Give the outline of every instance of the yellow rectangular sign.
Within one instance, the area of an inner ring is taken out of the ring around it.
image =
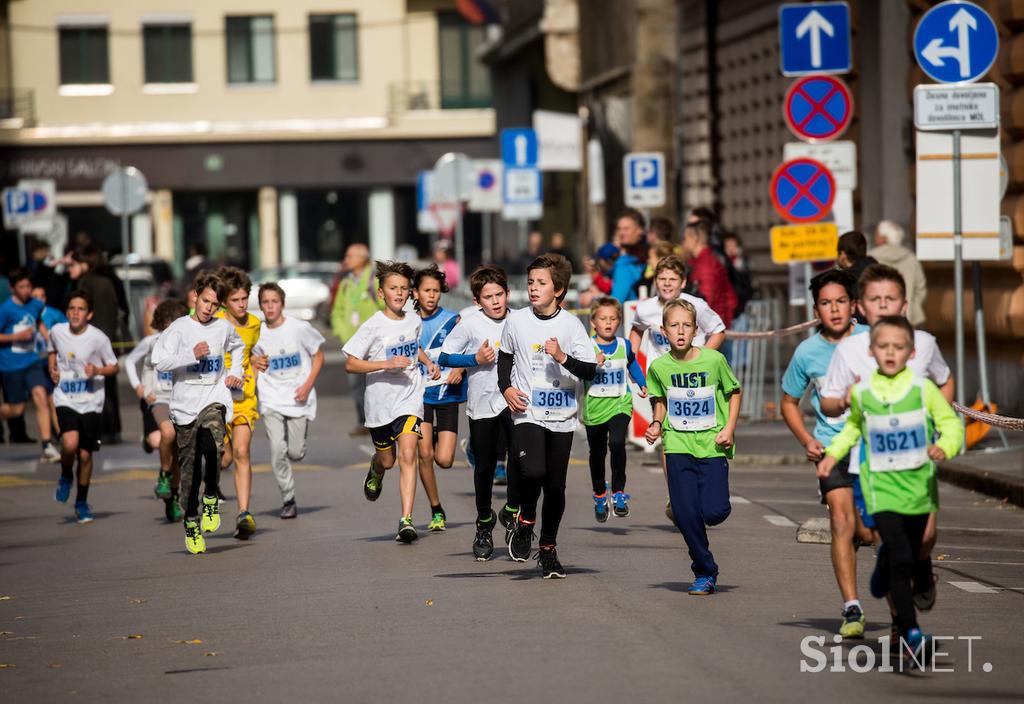
[[[771,256],[774,263],[781,264],[792,262],[833,260],[837,258],[838,228],[835,223],[814,223],[810,224],[776,226],[770,230]]]

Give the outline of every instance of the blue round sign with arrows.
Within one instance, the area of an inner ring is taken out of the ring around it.
[[[923,71],[932,79],[941,83],[956,83],[976,81],[987,73],[996,59],[999,41],[998,34],[994,21],[982,8],[965,0],[948,0],[926,11],[915,29],[913,45],[916,59]]]

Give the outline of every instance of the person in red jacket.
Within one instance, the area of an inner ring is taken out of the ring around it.
[[[737,298],[729,279],[728,273],[724,265],[715,255],[709,244],[712,227],[709,221],[702,219],[686,223],[681,246],[684,256],[689,258],[690,278],[698,293],[721,318],[727,328],[731,327],[737,304]]]

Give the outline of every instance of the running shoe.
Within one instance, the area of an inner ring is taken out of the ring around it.
[[[256,523],[252,514],[247,511],[243,511],[238,516],[236,520],[236,528],[233,537],[239,540],[248,540],[256,531]]]
[[[917,628],[911,629],[903,640],[902,647],[902,653],[904,657],[908,659],[911,667],[927,668],[932,659],[933,641],[931,636],[924,634]]]
[[[158,475],[158,479],[154,489],[155,496],[161,499],[167,499],[171,496],[170,477],[170,473],[166,472],[160,471]]]
[[[283,504],[280,514],[280,519],[292,519],[297,517],[297,506],[295,500],[293,499]]]
[[[55,501],[62,503],[66,503],[69,497],[72,484],[72,481],[62,476],[58,478],[58,485],[54,495]]]
[[[695,579],[692,585],[688,588],[687,593],[691,595],[701,596],[714,594],[716,590],[716,584],[717,578],[710,576],[703,576]]]
[[[670,497],[667,497],[666,502],[665,514],[668,519],[674,524],[676,524],[674,514],[672,509]]]
[[[219,502],[216,496],[204,496],[202,498],[201,519],[200,523],[203,532],[215,532],[219,529],[221,522],[219,511]]]
[[[493,484],[499,486],[505,486],[508,484],[507,469],[505,464],[500,463],[496,465]]]
[[[165,517],[170,522],[180,522],[184,512],[179,503],[177,492],[172,492],[172,495],[168,498],[164,500],[165,504]]]
[[[147,438],[143,435],[141,442],[142,448],[146,454],[150,454],[155,450],[150,444]]]
[[[442,532],[446,530],[446,517],[444,513],[440,512],[434,512],[431,520],[429,523],[427,528],[429,532]]]
[[[842,613],[843,621],[839,629],[839,635],[846,639],[863,638],[866,618],[861,608],[856,605],[852,605]]]
[[[901,650],[900,637],[900,632],[897,625],[894,621],[890,627],[890,633],[889,650],[891,654],[899,654]]]
[[[381,493],[383,485],[382,480],[384,475],[375,473],[376,461],[371,459],[370,467],[366,476],[363,487],[366,499],[372,502],[377,500]]]
[[[541,546],[535,557],[541,570],[543,579],[553,579],[551,578],[563,579],[566,577],[566,573],[557,556],[557,552],[555,546]]]
[[[396,541],[408,544],[413,542],[418,539],[418,534],[413,524],[412,516],[403,516],[400,520],[398,533],[395,538]]]
[[[492,510],[488,521],[482,523],[478,517],[476,524],[476,532],[473,544],[473,552],[474,558],[478,561],[485,561],[489,560],[493,553],[494,547],[492,533],[497,521],[496,515]]]
[[[468,466],[475,471],[476,464],[475,461],[475,456],[473,452],[471,443],[469,442],[469,438],[462,438],[460,441],[460,447],[466,455]]]
[[[46,463],[58,463],[61,459],[61,452],[54,446],[52,442],[48,442],[43,446],[40,461]]]
[[[196,554],[202,553],[206,551],[205,541],[199,523],[194,519],[189,519],[184,521],[185,529],[185,544],[189,553]]]
[[[511,536],[511,533],[515,524],[515,519],[518,513],[518,509],[514,509],[506,504],[504,508],[499,513],[499,520],[505,529],[504,545],[507,545]]]
[[[621,518],[630,516],[628,501],[631,497],[630,495],[620,491],[613,494],[613,512],[615,516]]]
[[[884,543],[878,547],[876,554],[876,564],[870,578],[869,585],[870,591],[873,597],[881,599],[885,597],[889,590],[889,568],[886,545]]]
[[[602,494],[593,494],[595,518],[599,523],[603,523],[607,521],[609,513],[609,505],[607,491]]]
[[[75,511],[78,524],[85,524],[93,522],[94,518],[89,505],[84,502],[75,502]]]
[[[920,580],[916,579],[913,582],[914,589],[913,594],[913,599],[915,608],[921,611],[927,611],[932,609],[935,604],[937,593],[936,589],[937,577],[934,573],[929,570],[926,577]],[[925,587],[919,591],[918,590],[921,586]],[[923,580],[924,585],[920,584]]]
[[[533,530],[535,525],[535,521],[528,522],[517,516],[515,525],[512,528],[508,543],[508,552],[511,559],[518,562],[526,562],[530,555],[534,534]]]

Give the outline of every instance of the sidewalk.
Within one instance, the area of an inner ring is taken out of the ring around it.
[[[981,449],[974,449],[954,459],[939,463],[938,475],[941,480],[963,488],[985,494],[996,498],[1005,499],[1014,504],[1024,507],[1024,440],[1019,433],[1007,433],[1007,439],[1011,446],[1009,450],[1003,449],[999,441],[986,438]]]

